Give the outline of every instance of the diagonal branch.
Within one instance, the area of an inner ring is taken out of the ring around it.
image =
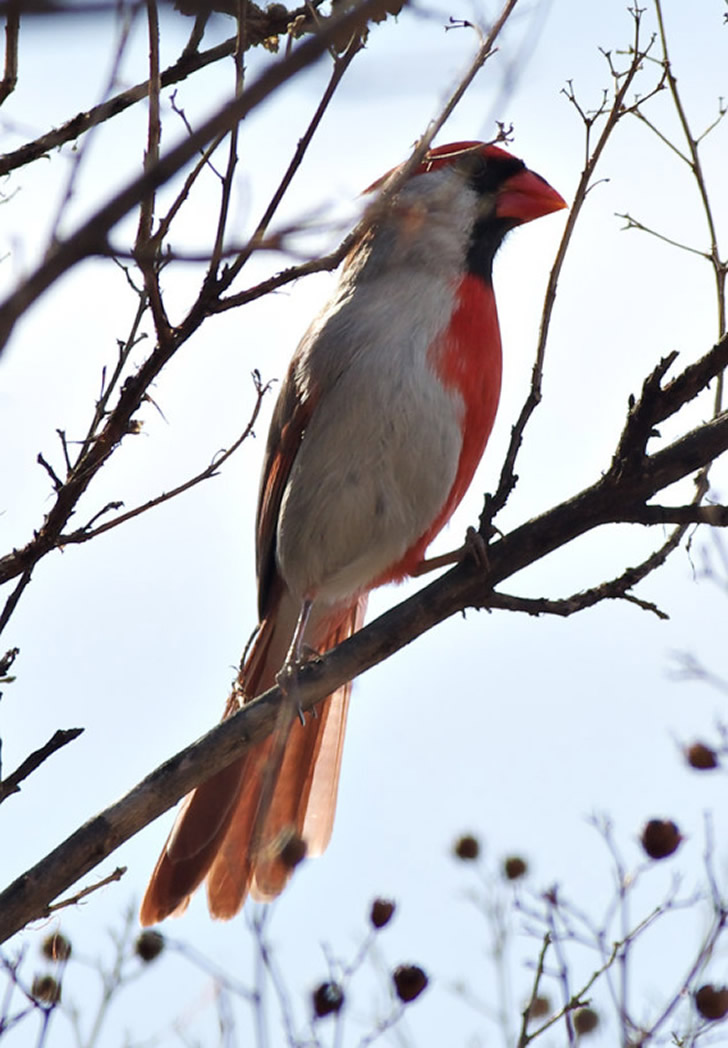
[[[321,658],[300,669],[296,696],[302,711],[308,711],[333,691],[393,654],[447,618],[470,607],[498,607],[499,595],[492,593],[496,585],[579,536],[603,524],[625,520],[659,490],[701,469],[728,449],[728,414],[708,422],[644,459],[632,470],[617,462],[589,488],[523,525],[490,546],[488,571],[466,561],[380,617]],[[155,770],[118,802],[97,815],[0,894],[0,942],[45,911],[52,901],[125,841],[177,802],[181,797],[273,732],[282,699],[280,689],[274,687]],[[728,355],[728,336],[719,344]]]
[[[82,734],[84,729],[79,728],[64,730],[58,730],[45,745],[32,753],[21,763],[17,769],[6,778],[0,781],[0,804],[14,793],[20,792],[20,783],[31,775],[47,759],[64,746],[73,741]]]
[[[120,508],[124,503],[110,503],[95,515],[85,526],[66,534],[58,535],[58,545],[62,546],[86,542],[154,508],[175,498],[205,480],[217,476],[221,467],[242,445],[251,436],[261,408],[264,397],[270,388],[270,383],[263,384],[257,370],[252,374],[257,398],[250,418],[243,432],[229,447],[217,454],[209,465],[188,480],[134,508],[123,513],[100,525],[93,527],[94,522],[107,510]]]
[[[97,472],[128,433],[137,431],[133,417],[150,385],[170,359],[220,302],[219,293],[227,288],[234,275],[232,267],[215,281],[208,281],[183,321],[151,353],[136,372],[125,381],[114,409],[106,418],[102,429],[84,443],[83,456],[56,495],[55,501],[42,526],[25,546],[0,559],[0,583],[21,575],[25,581],[13,593],[0,619],[0,630],[6,624],[36,564],[48,553],[59,546],[59,538],[78,502]],[[506,0],[504,6],[459,84],[436,118],[432,120],[409,160],[389,180],[363,221],[371,222],[376,217],[377,209],[385,206],[411,168],[428,147],[433,137],[491,53],[496,38],[518,0]],[[184,148],[192,156],[196,155],[199,143],[211,132],[209,122],[174,151],[151,166],[148,172],[134,183],[142,197],[150,192],[154,181],[162,178],[158,170],[162,165],[173,166],[170,158]],[[321,48],[333,33],[349,25],[348,15],[328,19],[323,36],[309,41],[292,53],[300,56],[304,48]],[[278,84],[274,74],[265,74],[239,98],[251,107],[256,97],[261,99]],[[309,271],[337,265],[351,241],[351,234],[338,249],[324,260],[316,260],[308,264]],[[362,0],[351,14],[357,17],[350,25],[357,29],[377,0]],[[120,207],[118,196],[103,212],[107,226],[111,221],[109,208]],[[89,237],[97,235],[96,227],[90,222],[86,227]],[[220,112],[212,123],[220,135]],[[234,101],[221,112],[227,113],[238,104]],[[264,290],[260,287],[248,296],[258,297]],[[68,248],[77,237],[73,237],[60,248]],[[295,274],[300,276],[306,267],[296,267]],[[140,301],[140,316],[147,299]],[[83,243],[77,244],[75,250],[85,250]],[[308,62],[299,57],[300,69]],[[361,223],[353,235],[361,235]],[[96,415],[100,422],[101,400]],[[238,304],[227,298],[225,305]],[[110,395],[108,387],[102,401]],[[72,260],[68,257],[65,261],[70,267]]]
[[[75,116],[62,125],[0,157],[0,176],[40,159],[65,143],[73,141],[90,129],[123,112],[149,95],[149,81],[144,81]],[[310,1],[290,11],[284,11],[271,4],[265,12],[258,8],[248,14],[246,48],[262,45],[264,41],[287,33],[289,24],[295,20],[298,34],[310,32],[319,24],[311,18],[311,7],[319,5],[323,0]],[[194,47],[186,47],[179,59],[162,72],[160,80],[162,88],[181,82],[192,74],[233,54],[236,46],[236,36],[232,36],[220,44],[201,52]],[[0,100],[2,100],[2,85],[17,75],[17,69],[6,61],[6,75],[0,86]],[[17,19],[18,13],[8,12],[8,19]]]
[[[188,164],[207,143],[222,131],[227,131],[256,108],[284,83],[318,60],[326,51],[339,33],[354,31],[377,5],[380,0],[361,0],[354,8],[331,17],[317,33],[292,50],[288,56],[267,68],[247,90],[223,106],[186,139],[163,155],[96,212],[68,238],[60,241],[49,251],[44,260],[0,305],[0,354],[4,350],[18,320],[56,281],[81,260],[105,249],[108,235],[113,227],[151,192],[164,184]]]
[[[220,312],[246,304],[303,276],[337,267],[366,230],[389,205],[395,195],[423,158],[436,135],[450,116],[479,71],[494,52],[494,44],[519,0],[507,0],[486,36],[479,32],[480,44],[475,55],[447,101],[419,138],[407,161],[392,172],[355,227],[331,253],[285,269],[250,288],[218,299],[210,305],[210,312]],[[240,257],[248,258],[249,250]],[[236,270],[233,265],[229,270],[235,274]],[[252,247],[256,246],[254,234]]]

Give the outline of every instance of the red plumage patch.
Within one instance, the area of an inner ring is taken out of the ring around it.
[[[463,441],[455,480],[442,509],[426,532],[413,546],[402,560],[373,585],[400,580],[414,571],[420,564],[430,543],[447,522],[467,491],[482,456],[495,420],[500,394],[502,370],[502,351],[494,289],[477,276],[468,274],[462,280],[458,289],[454,313],[446,332],[432,348],[430,356],[432,366],[446,388],[456,391],[462,399],[464,409],[462,423]]]
[[[456,478],[441,515],[433,526],[432,537],[443,527],[467,491],[482,456],[495,420],[500,395],[502,371],[502,350],[495,298],[493,288],[475,275],[465,275],[458,290],[456,308],[442,344],[435,348],[433,363],[445,386],[458,391],[464,402],[463,443]]]

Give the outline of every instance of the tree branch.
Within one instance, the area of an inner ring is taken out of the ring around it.
[[[133,418],[149,386],[178,349],[219,305],[221,292],[228,287],[237,272],[233,266],[216,279],[206,278],[202,291],[182,322],[159,343],[136,372],[125,381],[117,403],[98,434],[92,427],[74,468],[60,490],[42,526],[25,546],[0,559],[0,584],[21,574],[28,579],[40,559],[59,545],[60,536],[81,496],[115,448],[126,435],[137,431]],[[429,146],[431,140],[490,54],[496,38],[518,0],[506,0],[504,6],[455,90],[436,118],[432,120],[407,162],[393,174],[365,215],[363,223],[373,222]],[[58,250],[71,251],[70,245],[76,242],[75,252],[86,250],[82,233],[90,237],[97,235],[99,215],[103,215],[101,226],[113,224],[110,208],[116,214],[122,206],[119,198],[140,193],[140,200],[164,179],[160,167],[166,171],[179,161],[181,149],[189,160],[211,133],[220,134],[227,127],[220,113],[164,158],[151,165],[147,171]],[[328,19],[323,33],[295,50],[292,57],[299,56],[297,67],[287,66],[289,76],[313,59],[333,36],[347,28],[358,29],[377,0],[362,0],[349,15]],[[228,115],[244,103],[250,108],[286,79],[283,61],[261,78],[237,100],[227,105],[221,112]],[[329,258],[331,269],[338,263],[353,238],[360,235],[363,227],[361,223]],[[12,594],[0,620],[0,629],[5,625],[23,588]],[[315,260],[306,267],[295,267],[295,275],[323,268],[327,260]],[[103,413],[101,403],[107,401],[111,389],[106,389],[94,418],[100,421]],[[268,287],[262,285],[247,294],[246,300],[261,296]],[[149,298],[140,294],[139,320]],[[234,305],[237,295],[225,300],[226,306]],[[64,266],[72,266],[73,257],[65,257]],[[22,286],[9,301],[24,294]],[[42,293],[31,286],[28,294]],[[42,270],[30,277],[30,286]],[[52,282],[51,273],[42,279]],[[309,58],[300,57],[305,48]]]
[[[83,259],[105,249],[108,233],[129,211],[140,203],[149,193],[163,185],[195,157],[200,149],[221,132],[227,131],[256,108],[283,84],[314,63],[325,53],[338,34],[356,30],[377,5],[380,0],[360,0],[356,7],[332,16],[314,35],[292,50],[289,55],[266,69],[253,84],[238,97],[225,104],[196,131],[161,157],[99,209],[72,235],[53,246],[41,264],[0,304],[0,354],[4,350],[18,320],[61,276]]]
[[[33,162],[68,142],[73,141],[86,131],[120,114],[149,95],[149,81],[144,81],[75,116],[58,128],[52,130],[0,157],[0,176]],[[284,14],[272,4],[265,12],[259,8],[248,15],[246,48],[258,46],[267,40],[287,33],[289,24],[295,21],[298,35],[314,31],[318,25],[311,17],[311,7],[320,4],[322,0],[316,0],[316,4],[306,3]],[[232,36],[219,45],[202,52],[187,48],[175,63],[162,72],[160,80],[162,89],[180,82],[192,74],[233,54],[236,46],[236,37]],[[9,12],[8,18],[15,17]]]
[[[497,584],[583,534],[606,523],[629,519],[639,506],[661,489],[703,468],[728,448],[728,414],[707,423],[633,465],[615,457],[611,467],[594,485],[499,539],[488,548],[488,571],[466,561],[379,618],[320,659],[315,660],[300,669],[296,694],[301,710],[308,711],[336,689],[388,657],[447,618],[468,608],[497,607],[502,597],[492,591]],[[282,696],[279,688],[273,688],[156,769],[124,798],[89,821],[0,895],[0,942],[40,915],[57,896],[134,834],[177,802],[181,797],[271,733],[277,720]],[[660,393],[650,386],[650,396],[672,398],[675,390],[690,387],[684,373]],[[724,365],[721,353],[728,355],[728,336],[709,354],[716,368]]]
[[[611,105],[607,110],[606,102],[591,116],[587,116],[577,102],[571,81],[564,92],[580,114],[585,126],[585,164],[570,207],[566,224],[549,277],[545,294],[536,353],[529,392],[511,432],[511,437],[495,494],[488,499],[481,521],[481,533],[487,534],[493,519],[505,504],[516,483],[515,464],[528,422],[541,401],[543,374],[547,344],[559,279],[577,221],[593,183],[594,176],[605,148],[617,125],[626,112],[624,103],[628,92],[640,70],[652,44],[642,47],[640,43],[641,10],[636,7],[632,13],[635,25],[630,64],[624,74],[617,73],[609,60],[610,71],[614,82],[614,93]],[[591,132],[597,120],[603,116],[607,117],[593,150],[591,148]]]
[[[65,730],[58,730],[45,745],[29,755],[12,774],[0,782],[0,804],[12,794],[20,792],[20,783],[29,776],[46,760],[53,754],[64,746],[73,741],[83,733],[83,727]]]
[[[18,68],[18,47],[20,11],[14,6],[6,15],[5,38],[5,57],[3,78],[0,82],[0,106],[9,95],[14,91],[17,84]]]
[[[95,521],[108,510],[122,508],[123,502],[110,503],[100,511],[83,527],[58,537],[58,545],[62,546],[86,542],[178,496],[205,480],[217,476],[221,467],[239,448],[252,433],[259,414],[263,399],[270,388],[270,383],[263,384],[257,370],[253,375],[257,399],[249,421],[242,433],[228,448],[220,452],[207,467],[186,481],[172,489],[159,495],[143,504],[125,512],[97,527],[92,527]]]

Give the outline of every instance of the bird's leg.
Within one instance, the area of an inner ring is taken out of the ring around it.
[[[258,855],[264,845],[263,833],[283,761],[286,746],[296,713],[301,723],[305,726],[305,718],[298,699],[298,671],[302,662],[304,633],[309,620],[313,603],[312,599],[304,599],[302,603],[290,645],[283,664],[276,679],[283,695],[272,736],[271,748],[264,767],[259,800],[250,842],[250,856]]]
[[[474,559],[477,565],[487,571],[489,564],[487,550],[487,543],[479,531],[471,526],[467,529],[465,541],[462,546],[450,552],[422,560],[411,572],[412,576],[417,577],[439,568],[459,563],[468,558]]]
[[[302,662],[303,650],[303,639],[310,616],[314,600],[306,597],[302,602],[300,611],[286,657],[276,679],[287,700],[297,712],[301,723],[305,725],[305,718],[297,698],[298,686],[298,672]]]
[[[302,660],[303,644],[303,638],[310,616],[313,605],[313,600],[309,598],[305,598],[302,602],[298,618],[291,642],[281,672],[285,671],[289,673],[292,668],[299,666]]]

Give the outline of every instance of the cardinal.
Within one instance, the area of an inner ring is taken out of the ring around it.
[[[420,572],[429,544],[445,525],[465,493],[483,453],[495,419],[501,384],[501,343],[492,279],[493,258],[509,230],[567,206],[560,195],[520,160],[494,144],[459,142],[432,149],[363,233],[346,258],[334,295],[306,332],[293,357],[273,412],[259,491],[256,552],[260,626],[239,678],[240,696],[229,700],[225,715],[276,684],[281,669],[308,649],[324,653],[361,628],[370,589]],[[280,894],[292,871],[291,842],[315,856],[325,849],[332,831],[350,689],[346,684],[328,697],[306,723],[289,717],[283,738],[278,731],[196,789],[186,799],[154,871],[140,910],[145,926],[184,911],[194,890],[206,879],[211,916],[226,919],[238,912],[247,896],[267,901]]]

